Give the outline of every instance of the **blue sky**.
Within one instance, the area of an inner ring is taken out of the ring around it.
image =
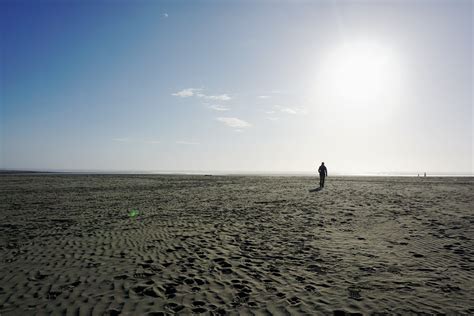
[[[331,171],[345,173],[386,172],[425,172],[473,173],[472,48],[472,1],[466,1],[311,1],[86,1],[2,1],[1,6],[1,144],[0,168],[92,170],[178,170],[255,172],[312,171],[323,160]]]

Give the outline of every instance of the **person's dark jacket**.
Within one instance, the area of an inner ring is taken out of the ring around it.
[[[324,177],[327,176],[327,168],[323,165],[321,165],[318,170],[319,174]]]

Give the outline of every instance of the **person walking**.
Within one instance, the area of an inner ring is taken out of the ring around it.
[[[320,180],[320,187],[321,189],[324,188],[325,177],[327,176],[327,169],[324,163],[325,162],[322,162],[318,169]]]

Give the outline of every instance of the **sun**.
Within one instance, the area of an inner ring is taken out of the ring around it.
[[[400,72],[399,61],[394,50],[387,45],[374,41],[366,40],[357,40],[349,42],[345,42],[330,50],[324,57],[317,70],[317,86],[319,97],[328,104],[346,107],[360,107],[369,106],[382,103],[396,93],[400,80]]]

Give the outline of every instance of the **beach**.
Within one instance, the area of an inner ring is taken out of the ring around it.
[[[166,175],[0,174],[0,315],[162,315],[181,314],[228,315],[370,315],[393,314],[406,315],[418,313],[474,314],[474,177],[327,177],[324,190],[308,192],[319,185],[318,177]]]

